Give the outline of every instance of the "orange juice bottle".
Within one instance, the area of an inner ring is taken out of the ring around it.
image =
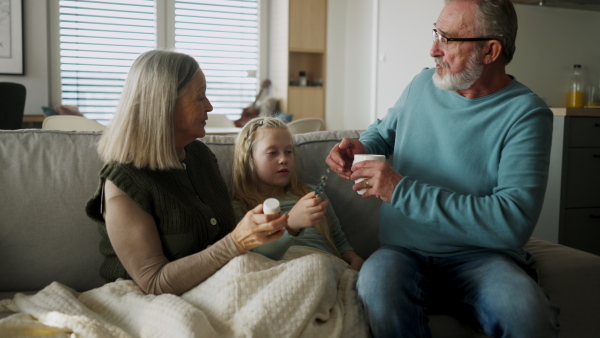
[[[584,92],[580,91],[569,91],[568,96],[568,102],[567,107],[570,108],[579,108],[583,107],[584,97]]]
[[[584,104],[584,90],[583,75],[581,71],[581,64],[575,64],[573,68],[573,75],[571,79],[570,88],[568,93],[567,108],[582,108]]]

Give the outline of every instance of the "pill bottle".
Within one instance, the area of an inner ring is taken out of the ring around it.
[[[280,212],[280,203],[277,199],[273,198],[269,198],[264,201],[263,206],[263,213],[266,214],[279,214]]]

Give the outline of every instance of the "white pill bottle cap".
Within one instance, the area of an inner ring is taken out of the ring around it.
[[[280,203],[277,199],[273,198],[269,198],[264,201],[263,206],[263,210],[264,214],[279,214],[280,212]]]

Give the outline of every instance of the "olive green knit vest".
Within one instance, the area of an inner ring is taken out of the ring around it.
[[[153,216],[157,227],[165,256],[171,261],[199,252],[226,235],[235,228],[235,220],[226,185],[220,174],[215,157],[208,147],[198,140],[185,147],[187,155],[185,161],[186,169],[154,170],[136,168],[130,164],[108,163],[99,172],[100,180],[98,188],[86,206],[87,215],[97,221],[100,235],[100,251],[106,258],[100,269],[100,275],[108,281],[113,281],[119,278],[130,278],[115,253],[109,239],[101,209],[103,182],[108,179],[124,192],[144,210]]]

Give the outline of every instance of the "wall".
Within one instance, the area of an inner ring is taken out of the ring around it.
[[[379,30],[378,39],[379,43],[377,61],[377,85],[376,110],[378,119],[386,115],[388,109],[393,106],[406,86],[416,74],[426,67],[431,67],[435,66],[429,53],[432,44],[431,31],[443,6],[443,0],[429,1],[417,1],[379,0],[380,5],[378,22]]]
[[[16,82],[25,85],[27,92],[25,110],[25,114],[30,115],[42,115],[41,106],[48,106],[49,98],[49,70],[48,49],[47,3],[46,1],[32,0],[23,0],[24,26],[24,57],[25,76],[4,75],[0,75],[0,81],[7,82]]]
[[[376,21],[377,9],[377,1],[349,0],[328,0],[327,64],[326,109],[326,121],[328,130],[355,129],[363,129],[375,119],[374,100],[376,89],[375,77],[371,76],[375,71],[376,48],[377,44],[376,33],[376,26],[372,23]]]
[[[384,116],[388,108],[393,105],[406,85],[420,69],[433,65],[429,53],[431,42],[430,31],[443,5],[443,0],[426,1],[412,0],[329,0],[328,18],[327,73],[328,86],[326,95],[327,123],[329,129],[365,128],[376,116]],[[600,44],[594,42],[600,29],[600,12],[515,5],[520,21],[520,27],[515,58],[507,70],[545,99],[552,106],[563,106],[573,63],[580,63],[589,68],[597,81],[600,68]],[[50,77],[48,31],[48,1],[38,0],[24,0],[25,76],[0,76],[0,81],[10,81],[23,83],[28,91],[25,114],[41,114],[41,105],[58,104],[50,99]]]
[[[329,0],[328,65],[327,119],[329,128],[337,129],[352,128],[361,129],[366,127],[365,115],[371,123],[375,116],[382,118],[399,97],[405,87],[422,68],[434,66],[429,54],[431,43],[431,30],[443,6],[443,0],[428,1],[408,0],[376,0],[371,11],[365,10],[367,1],[353,0]],[[600,27],[600,12],[524,5],[516,4],[515,8],[519,19],[519,29],[516,55],[506,70],[546,100],[550,106],[565,107],[567,87],[573,64],[580,63],[590,72],[594,80],[598,85],[600,66],[600,44],[595,43]],[[375,93],[365,90],[364,84],[374,84]],[[366,53],[363,49],[375,46],[375,55]],[[350,14],[365,12],[358,21]],[[373,32],[377,38],[374,44],[370,36]],[[364,102],[374,102],[365,109]],[[354,66],[366,67],[359,71]],[[362,41],[356,38],[368,39]]]
[[[507,68],[509,73],[515,75],[518,80],[528,86],[541,97],[545,98],[549,105],[555,107],[565,107],[569,80],[572,73],[573,64],[580,63],[591,75],[596,85],[599,85],[600,57],[600,45],[598,35],[600,31],[600,12],[521,5],[515,5],[520,23],[517,41],[517,48],[513,62]]]

